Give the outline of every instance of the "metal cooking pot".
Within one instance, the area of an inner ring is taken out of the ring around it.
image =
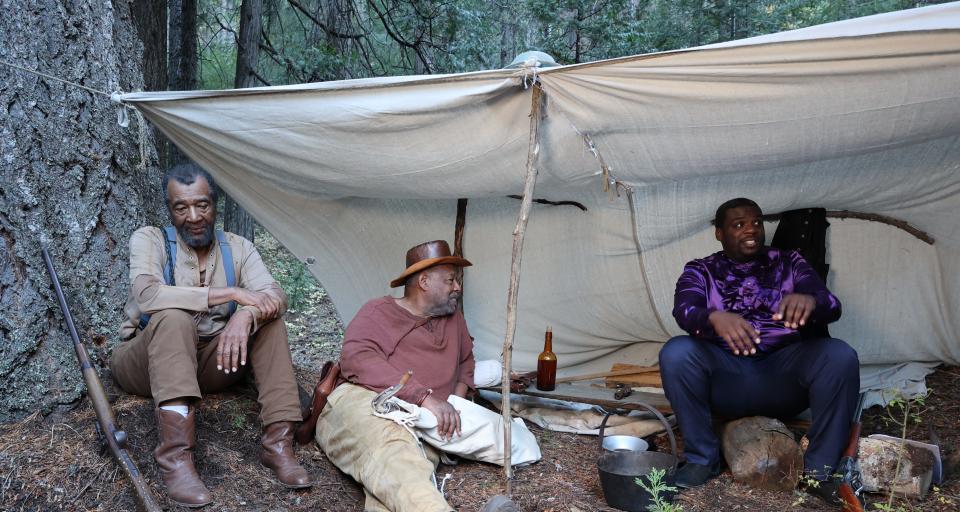
[[[667,471],[663,481],[669,486],[673,486],[677,465],[677,444],[670,425],[660,412],[648,404],[637,403],[650,411],[665,425],[673,455],[658,452],[621,450],[615,451],[604,451],[606,440],[616,437],[634,437],[632,436],[613,436],[604,439],[603,432],[609,414],[605,417],[600,429],[600,443],[603,452],[598,461],[598,468],[602,490],[608,505],[629,512],[643,512],[647,510],[647,506],[653,503],[652,496],[634,481],[638,478],[644,479],[652,469],[661,469]],[[676,492],[663,491],[660,496],[671,501]]]
[[[602,437],[602,441],[601,445],[604,450],[611,452],[623,451],[632,452],[643,452],[648,450],[648,443],[644,440],[638,437],[627,435],[615,435],[613,436]]]

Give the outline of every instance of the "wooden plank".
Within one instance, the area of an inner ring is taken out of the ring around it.
[[[662,384],[659,369],[658,367],[649,367],[620,363],[614,363],[611,369],[610,375],[604,379],[604,384],[608,387],[613,388],[620,384],[632,387],[653,387],[662,388]]]
[[[556,383],[566,383],[600,378],[620,376],[627,376],[645,372],[655,372],[659,373],[659,369],[656,367],[633,367],[633,365],[626,365],[632,368],[617,370],[613,370],[605,372],[569,376],[556,379]],[[641,371],[635,368],[647,368]]]
[[[517,394],[597,405],[610,409],[645,410],[639,403],[645,403],[650,405],[665,414],[672,414],[672,408],[664,395],[656,393],[634,392],[629,396],[620,400],[614,400],[612,391],[604,388],[595,387],[587,383],[559,383],[554,391],[541,391],[532,386]],[[500,391],[500,389],[489,388],[494,391]]]

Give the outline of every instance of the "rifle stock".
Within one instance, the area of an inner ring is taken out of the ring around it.
[[[97,372],[90,363],[88,354],[79,337],[49,253],[46,247],[42,247],[42,255],[52,282],[59,304],[72,339],[76,354],[92,405],[96,414],[100,431],[111,451],[127,478],[133,486],[139,507],[148,512],[158,512],[162,511],[151,491],[126,449],[127,441],[127,434],[119,429]]]
[[[859,495],[862,491],[862,486],[857,462],[861,425],[860,421],[865,395],[861,393],[849,437],[848,444],[838,465],[838,472],[842,475],[837,493],[841,501],[842,510],[846,512],[865,512]]]
[[[864,508],[861,504],[859,499],[852,487],[848,482],[842,482],[838,490],[838,495],[842,504],[842,510],[846,512],[864,512]]]

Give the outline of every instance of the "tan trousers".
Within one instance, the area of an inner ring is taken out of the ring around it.
[[[449,512],[453,511],[431,480],[431,476],[439,460],[439,454],[429,445],[423,444],[426,457],[411,433],[393,421],[373,416],[371,402],[377,393],[355,385],[344,382],[332,392],[317,424],[316,441],[332,463],[363,485],[366,499],[364,507],[366,511],[415,512]]]
[[[257,387],[263,426],[280,421],[302,421],[299,397],[288,344],[286,327],[282,319],[263,324],[248,342],[247,365],[240,367],[238,372],[227,374],[217,369],[216,355],[219,337],[199,342],[194,317],[189,311],[169,309],[153,314],[147,326],[130,340],[120,343],[114,350],[110,364],[114,380],[126,392],[142,396],[152,396],[156,404],[178,398],[200,398],[201,394],[221,391],[241,381],[247,371],[252,369]]]

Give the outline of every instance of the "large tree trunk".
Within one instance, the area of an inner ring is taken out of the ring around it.
[[[198,42],[197,25],[198,21],[197,0],[168,0],[169,23],[168,44],[168,90],[193,90],[197,88],[198,82]],[[168,165],[171,166],[187,162],[188,158],[174,144],[168,144]]]
[[[353,51],[356,44],[354,39],[339,36],[338,34],[348,34],[354,32],[351,22],[355,3],[351,0],[324,0],[322,4],[325,11],[327,29],[324,33],[325,41],[338,55],[347,56]],[[353,78],[346,65],[336,70],[331,78],[335,80]]]
[[[142,59],[142,66],[144,78],[144,90],[149,91],[162,91],[167,89],[168,82],[167,59],[167,0],[134,0],[130,5],[132,19],[143,46]],[[153,133],[157,146],[157,150],[160,157],[160,168],[168,167],[168,148],[171,144],[158,129],[154,128]]]
[[[511,63],[516,54],[515,36],[517,25],[516,14],[512,2],[506,2],[501,6],[500,17],[501,32],[500,51],[500,68],[504,68]]]
[[[116,121],[116,107],[107,97],[21,71],[5,69],[0,74],[0,274],[0,377],[5,391],[0,396],[0,420],[16,419],[36,410],[50,412],[58,406],[75,403],[83,390],[82,377],[40,253],[40,243],[48,244],[80,334],[90,350],[94,366],[102,367],[116,336],[128,290],[128,238],[135,228],[163,220],[155,153],[147,129],[148,162],[139,160],[137,119],[132,116],[130,128],[120,128]],[[128,2],[34,0],[27,9],[6,1],[0,19],[0,58],[102,91],[143,89],[143,76],[139,64],[142,48],[133,25]]]
[[[168,82],[167,69],[167,2],[163,0],[134,0],[131,4],[131,16],[143,45],[142,58],[142,66],[144,78],[144,89],[148,91],[161,91],[166,90]]]
[[[262,0],[243,0],[240,12],[240,21],[235,80],[235,87],[239,89],[257,85],[256,73],[261,29]],[[244,237],[252,242],[254,238],[254,222],[251,216],[236,203],[232,198],[225,194],[224,221],[224,229]]]

